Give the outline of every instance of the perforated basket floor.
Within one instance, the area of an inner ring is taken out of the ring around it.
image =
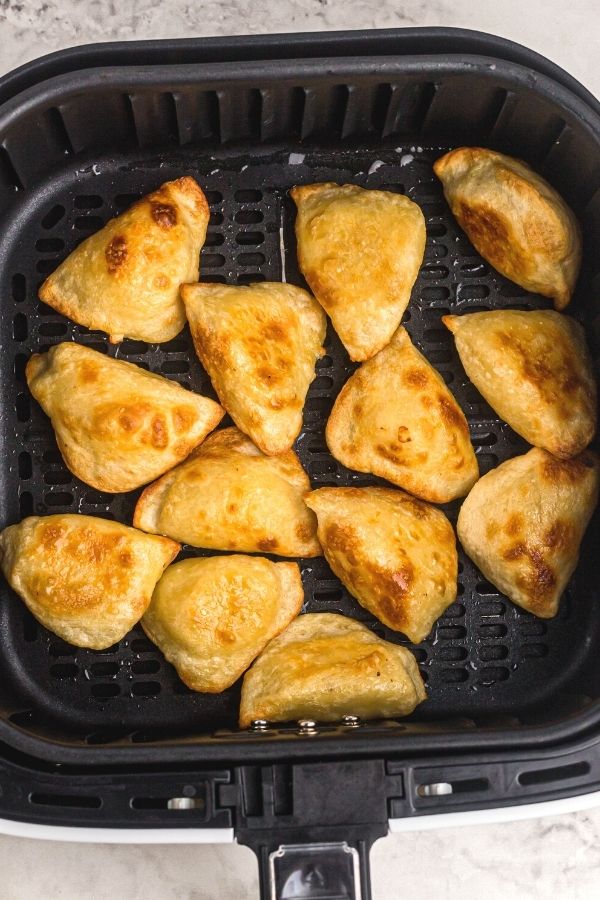
[[[8,522],[33,513],[83,512],[131,523],[136,494],[102,495],[73,477],[62,462],[49,421],[28,393],[23,370],[29,355],[64,340],[75,340],[148,368],[195,390],[214,396],[210,382],[195,356],[188,330],[167,344],[149,345],[129,340],[110,348],[104,335],[78,327],[37,300],[37,286],[77,244],[137,198],[166,180],[190,173],[204,187],[212,209],[209,235],[202,256],[202,279],[235,283],[283,279],[303,285],[296,263],[293,205],[286,192],[295,183],[330,180],[405,193],[421,206],[426,217],[428,238],[424,262],[404,321],[414,341],[448,383],[468,417],[481,472],[526,449],[525,443],[498,419],[465,377],[450,336],[439,320],[443,313],[506,307],[523,308],[548,305],[497,275],[481,260],[452,219],[431,166],[444,149],[406,147],[383,151],[286,151],[221,159],[178,150],[163,156],[99,157],[93,166],[64,168],[29,197],[5,238],[2,301],[12,312],[12,339],[4,349],[13,403],[3,411],[4,449],[14,473],[14,494],[8,497]],[[128,734],[134,742],[235,727],[240,685],[218,695],[199,695],[189,691],[138,627],[117,646],[103,652],[76,650],[41,628],[13,594],[0,607],[3,679],[8,679],[19,702],[9,711],[12,722],[31,728],[48,716],[70,741],[99,743]],[[582,562],[555,620],[545,622],[517,609],[494,589],[461,553],[458,599],[438,622],[429,638],[414,650],[430,696],[415,715],[416,721],[465,715],[474,719],[506,713],[516,717],[544,708],[574,677],[600,640],[600,615],[586,588],[592,557],[584,550]],[[346,470],[327,453],[323,428],[335,397],[354,367],[331,328],[307,401],[297,451],[314,485],[374,484],[373,478]],[[344,590],[323,559],[301,562],[308,611],[338,611],[362,620],[388,640],[409,643],[377,622]],[[460,504],[445,507],[453,522]],[[588,533],[586,548],[593,546],[594,534]],[[185,548],[186,556],[204,552]]]

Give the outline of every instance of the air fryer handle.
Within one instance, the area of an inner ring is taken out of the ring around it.
[[[275,848],[265,845],[256,848],[259,864],[260,894],[262,900],[310,900],[314,898],[321,900],[371,900],[369,859],[370,843],[358,840],[355,847],[344,841],[315,843],[282,844]]]

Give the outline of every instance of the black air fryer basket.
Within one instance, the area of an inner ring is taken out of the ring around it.
[[[549,306],[498,274],[479,257],[450,214],[431,163],[447,149],[464,144],[488,146],[526,159],[570,202],[584,228],[584,264],[570,313],[583,322],[597,358],[600,281],[600,106],[571,76],[529,51],[487,35],[451,30],[415,30],[97,45],[58,53],[28,65],[0,80],[0,369],[0,527],[33,513],[81,512],[130,522],[137,494],[109,495],[90,489],[66,470],[48,420],[28,393],[23,370],[30,353],[71,339],[146,367],[210,395],[210,383],[195,357],[188,330],[165,345],[128,340],[109,348],[105,337],[70,322],[37,299],[38,285],[79,242],[144,193],[183,173],[197,177],[211,205],[211,222],[201,261],[203,280],[236,283],[285,279],[299,285],[290,186],[327,180],[405,193],[422,207],[427,223],[427,252],[404,322],[417,345],[443,376],[467,414],[482,473],[527,447],[493,412],[467,379],[440,316],[446,312]],[[368,849],[394,819],[532,803],[596,791],[600,781],[600,611],[597,516],[584,541],[580,564],[555,619],[544,622],[513,606],[461,555],[459,596],[418,648],[379,624],[346,593],[323,559],[301,561],[308,611],[338,611],[361,620],[387,639],[410,645],[419,662],[430,698],[407,720],[361,723],[350,715],[337,725],[301,723],[236,730],[239,684],[219,696],[191,693],[138,627],[107,652],[79,651],[42,629],[3,582],[0,606],[0,815],[6,820],[52,825],[130,829],[229,829],[259,853],[263,896],[292,898],[309,885],[323,897],[368,895]],[[308,397],[298,451],[314,485],[370,484],[374,479],[344,469],[327,452],[322,431],[334,399],[353,367],[332,330]],[[458,503],[445,508],[455,521]]]

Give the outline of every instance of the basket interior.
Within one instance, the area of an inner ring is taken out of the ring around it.
[[[78,98],[21,121],[21,133],[6,133],[0,162],[0,181],[12,202],[5,217],[0,266],[3,389],[0,422],[2,448],[2,527],[30,514],[78,512],[130,522],[138,494],[104,495],[79,481],[65,468],[48,419],[27,391],[23,368],[30,354],[70,339],[135,363],[212,397],[216,395],[194,353],[188,329],[167,344],[151,345],[129,340],[110,348],[104,335],[71,323],[36,298],[41,281],[84,238],[161,182],[189,173],[198,179],[210,202],[211,220],[201,262],[202,280],[236,283],[283,279],[303,286],[296,259],[293,204],[286,193],[293,184],[328,180],[405,193],[422,207],[427,223],[426,255],[404,321],[417,346],[440,372],[466,413],[482,474],[528,446],[496,415],[468,381],[440,316],[451,311],[546,307],[551,304],[503,278],[480,258],[451,216],[431,167],[436,158],[456,143],[483,143],[526,158],[563,191],[583,221],[586,240],[584,268],[571,312],[584,322],[594,346],[593,290],[599,253],[597,224],[599,169],[591,136],[554,105],[527,91],[513,92],[487,75],[444,92],[444,83],[332,84],[266,89],[203,92],[100,96],[94,117]],[[437,623],[428,639],[416,647],[376,621],[347,593],[323,559],[301,560],[307,611],[333,611],[356,617],[386,639],[405,644],[415,653],[428,689],[428,699],[409,720],[416,731],[435,721],[471,728],[507,720],[519,725],[554,720],[596,699],[599,692],[600,607],[594,549],[599,536],[596,516],[585,539],[581,562],[554,621],[542,621],[514,606],[482,577],[465,555],[460,555],[458,599]],[[200,695],[188,690],[138,626],[120,644],[102,652],[78,650],[45,631],[3,582],[0,604],[2,714],[17,727],[75,745],[127,741],[142,743],[235,729],[240,684],[219,695]],[[346,469],[331,457],[324,443],[324,426],[337,393],[354,367],[331,328],[308,397],[297,452],[314,485],[367,485],[378,480]],[[39,156],[33,161],[15,149],[37,120]],[[278,121],[283,133],[265,134],[264,121]],[[460,503],[443,507],[454,523]],[[185,547],[183,556],[210,553]]]

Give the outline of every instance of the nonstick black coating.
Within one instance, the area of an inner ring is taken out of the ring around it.
[[[202,279],[234,283],[284,279],[302,285],[296,259],[293,204],[286,193],[293,184],[329,180],[404,193],[420,205],[427,220],[427,252],[404,321],[416,344],[444,377],[468,417],[481,472],[528,448],[493,412],[466,378],[449,333],[439,320],[444,313],[491,309],[548,307],[549,303],[499,276],[480,258],[452,218],[431,164],[447,147],[405,144],[385,149],[249,148],[223,156],[176,148],[156,155],[138,150],[119,157],[99,155],[92,164],[62,166],[19,206],[5,239],[1,277],[5,334],[11,330],[2,352],[9,399],[1,414],[3,450],[9,461],[11,476],[7,489],[6,525],[27,515],[75,512],[108,517],[130,524],[138,492],[125,495],[101,494],[72,477],[62,461],[49,420],[28,393],[23,369],[30,354],[71,339],[138,364],[202,393],[214,396],[209,380],[195,356],[188,330],[167,344],[153,346],[129,340],[110,348],[104,335],[73,324],[37,299],[37,286],[77,244],[140,196],[167,180],[189,173],[197,178],[211,203],[211,224],[202,257]],[[362,620],[387,639],[407,644],[416,655],[430,696],[415,715],[416,721],[467,716],[475,719],[507,714],[518,719],[547,714],[559,693],[585,694],[582,678],[600,644],[600,616],[593,562],[595,524],[587,535],[582,562],[554,620],[544,622],[513,606],[488,583],[461,552],[458,599],[436,624],[429,638],[416,648],[374,620],[343,588],[323,559],[301,561],[307,611],[336,611]],[[240,684],[219,695],[199,695],[189,691],[138,627],[110,651],[97,652],[74,649],[39,626],[15,595],[5,590],[0,609],[2,679],[8,687],[6,707],[14,722],[35,731],[37,721],[50,720],[64,741],[97,743],[126,734],[139,741],[235,727]],[[323,428],[335,397],[354,367],[331,327],[308,397],[297,451],[314,485],[371,485],[376,479],[344,469],[326,450]],[[454,523],[460,504],[444,507]],[[184,555],[204,554],[186,547]]]

